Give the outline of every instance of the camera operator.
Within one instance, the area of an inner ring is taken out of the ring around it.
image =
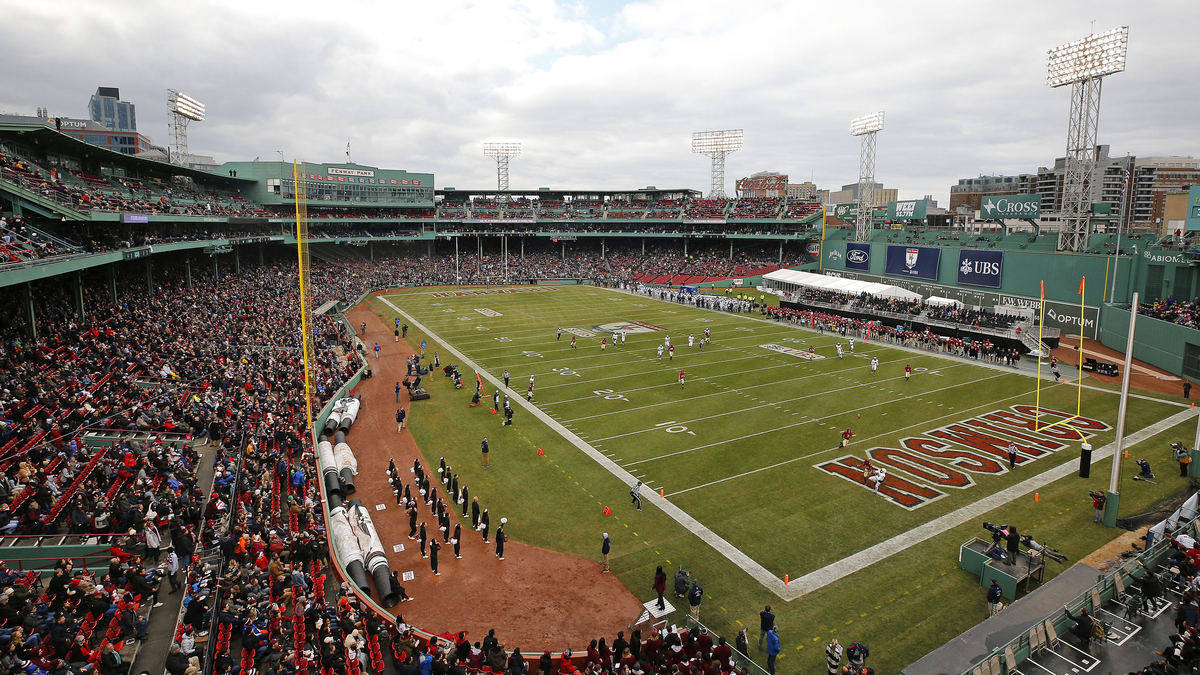
[[[1093,507],[1095,510],[1096,516],[1093,522],[1098,524],[1103,522],[1103,512],[1107,499],[1106,495],[1104,493],[1095,491],[1090,491],[1089,494],[1093,500]]]
[[[1021,535],[1021,542],[1027,546],[1032,553],[1045,558],[1049,558],[1063,564],[1068,558],[1056,549],[1050,548],[1034,540],[1031,535]]]

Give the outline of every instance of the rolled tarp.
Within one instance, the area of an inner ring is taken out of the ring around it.
[[[341,399],[338,404],[342,409],[341,417],[338,428],[344,432],[349,431],[355,420],[361,406],[361,394],[355,394],[354,396]]]
[[[330,434],[337,430],[342,418],[342,412],[339,406],[335,405],[331,411],[325,422],[323,433]]]
[[[356,489],[354,476],[357,475],[357,461],[350,447],[345,441],[345,433],[340,431],[334,437],[333,456],[341,482],[343,496],[347,496],[355,493]]]
[[[321,436],[318,445],[318,459],[327,495],[331,498],[336,495],[340,498],[343,494],[343,490],[339,480],[339,472],[332,445],[325,436]],[[329,506],[333,507],[332,500]]]
[[[364,566],[364,554],[360,541],[344,507],[339,506],[330,510],[329,518],[330,532],[338,559],[346,573],[355,584],[369,594],[369,579]]]
[[[368,511],[361,503],[360,499],[352,499],[347,502],[350,512],[350,520],[367,538],[368,543],[365,549],[364,564],[369,571],[379,592],[381,604],[386,608],[394,607],[399,601],[399,594],[391,591],[390,576],[391,572],[384,549]]]

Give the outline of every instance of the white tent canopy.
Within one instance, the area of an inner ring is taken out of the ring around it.
[[[786,269],[782,269],[763,275],[763,284],[768,287],[789,291],[794,291],[801,287],[814,288],[852,295],[860,295],[864,293],[872,296],[893,299],[920,301],[923,297],[916,293],[897,286],[887,284],[868,282]]]
[[[938,307],[949,306],[960,308],[964,305],[959,301],[947,298],[936,296],[931,296],[924,301],[929,305]]]

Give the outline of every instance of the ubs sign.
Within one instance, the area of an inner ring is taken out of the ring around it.
[[[984,197],[981,203],[980,212],[982,217],[986,219],[1038,219],[1041,215],[1041,194],[1033,195],[1009,195]]]

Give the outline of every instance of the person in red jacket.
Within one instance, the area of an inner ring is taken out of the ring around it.
[[[665,610],[665,605],[664,596],[667,578],[661,566],[658,566],[656,571],[652,588],[658,595],[657,605],[659,610]]]
[[[732,648],[728,645],[723,637],[720,637],[717,645],[712,649],[712,658],[723,671],[729,668],[729,662],[732,656]]]

